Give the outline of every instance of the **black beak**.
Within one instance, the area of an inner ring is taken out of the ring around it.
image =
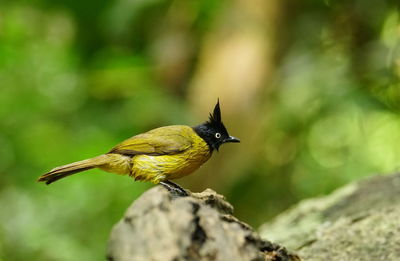
[[[227,142],[238,143],[241,141],[239,139],[232,136],[228,136],[230,137],[224,140],[225,144]]]

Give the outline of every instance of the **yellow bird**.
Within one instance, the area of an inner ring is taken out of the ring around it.
[[[219,102],[217,102],[213,112],[210,116],[208,121],[194,127],[179,125],[168,126],[157,128],[130,138],[117,145],[107,153],[88,159],[57,167],[45,174],[39,177],[38,181],[42,181],[49,184],[67,176],[94,168],[98,168],[108,172],[124,175],[128,175],[132,177],[136,180],[149,181],[155,184],[161,184],[166,187],[169,191],[177,193],[181,195],[186,195],[186,191],[169,180],[180,178],[190,174],[196,170],[210,158],[214,150],[218,150],[221,145],[228,142],[240,142],[238,139],[229,135],[221,119],[221,115]]]

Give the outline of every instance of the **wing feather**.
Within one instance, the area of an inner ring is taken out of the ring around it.
[[[179,128],[181,126],[170,126],[168,127],[161,127],[145,133],[134,136],[115,146],[109,153],[115,153],[132,156],[137,155],[143,154],[148,155],[168,155],[175,154],[179,153],[188,149],[193,145],[190,139],[190,135],[187,135],[187,126],[183,126]]]

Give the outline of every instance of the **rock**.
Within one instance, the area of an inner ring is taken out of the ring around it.
[[[160,186],[158,186],[146,192],[129,207],[124,216],[113,228],[108,244],[107,259],[114,261],[180,261],[186,260],[223,261],[244,260],[248,261],[265,260],[271,261],[300,260],[294,255],[288,253],[284,248],[261,239],[249,226],[232,216],[233,208],[222,196],[209,189],[201,193],[194,193],[187,197],[172,197],[169,192]]]
[[[400,212],[400,173],[389,176],[377,176],[348,185],[325,197],[303,201],[296,206],[280,215],[273,221],[262,226],[260,230],[262,236],[285,246],[298,253],[301,258],[308,261],[319,260],[350,260],[354,261],[383,260],[387,261],[394,260],[400,260],[400,224],[399,220]]]

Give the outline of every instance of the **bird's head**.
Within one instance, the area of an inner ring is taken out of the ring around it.
[[[241,141],[233,136],[230,136],[221,119],[221,115],[220,106],[218,101],[214,109],[213,113],[209,115],[209,120],[193,128],[199,136],[204,139],[209,146],[211,150],[218,150],[220,146],[225,143],[232,142],[236,143]]]

